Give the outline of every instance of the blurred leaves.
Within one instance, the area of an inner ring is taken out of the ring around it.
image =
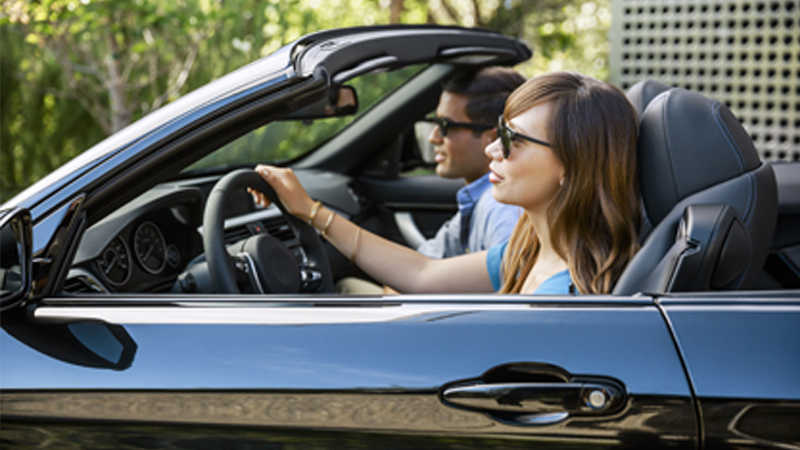
[[[609,0],[172,0],[0,0],[0,185],[0,203],[108,135],[178,97],[246,63],[270,53],[305,34],[328,28],[395,23],[433,23],[483,27],[523,39],[534,49],[534,59],[518,67],[528,77],[543,71],[571,69],[606,79],[608,47],[606,34],[610,24]]]

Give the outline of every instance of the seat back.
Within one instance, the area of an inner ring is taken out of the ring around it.
[[[651,100],[671,87],[653,80],[642,80],[630,87],[626,93],[627,97],[633,106],[636,112],[638,120],[641,121],[642,114]],[[653,226],[646,214],[642,214],[639,232],[640,230],[640,239],[643,240],[652,230]]]
[[[662,92],[648,102],[640,117],[640,132],[638,144],[638,165],[645,219],[654,226],[616,284],[613,294],[630,295],[639,292],[664,292],[684,290],[741,289],[752,286],[765,261],[777,217],[777,189],[771,166],[761,162],[748,134],[724,104],[681,88],[673,88]]]
[[[642,80],[630,87],[626,93],[626,95],[631,103],[634,107],[640,119],[646,107],[655,97],[671,88],[671,87],[654,80]]]

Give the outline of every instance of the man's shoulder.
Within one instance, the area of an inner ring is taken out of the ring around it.
[[[487,249],[508,239],[518,221],[522,211],[518,206],[501,203],[494,198],[489,190],[481,198],[476,206],[472,224],[473,228],[471,231],[482,243],[475,248]]]

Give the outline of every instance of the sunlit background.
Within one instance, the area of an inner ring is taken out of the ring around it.
[[[248,0],[177,0],[168,2],[151,0],[0,0],[0,113],[0,203],[108,135],[182,95],[242,65],[266,55],[305,34],[329,28],[400,23],[424,23],[487,28],[524,40],[534,51],[534,57],[517,68],[527,76],[547,71],[569,69],[607,79],[611,14],[608,0]]]

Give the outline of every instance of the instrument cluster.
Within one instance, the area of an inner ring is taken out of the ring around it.
[[[110,241],[94,261],[95,271],[103,282],[116,291],[162,290],[169,286],[191,258],[202,250],[199,238],[195,230],[162,218],[156,219],[151,217],[141,219],[129,226]]]

